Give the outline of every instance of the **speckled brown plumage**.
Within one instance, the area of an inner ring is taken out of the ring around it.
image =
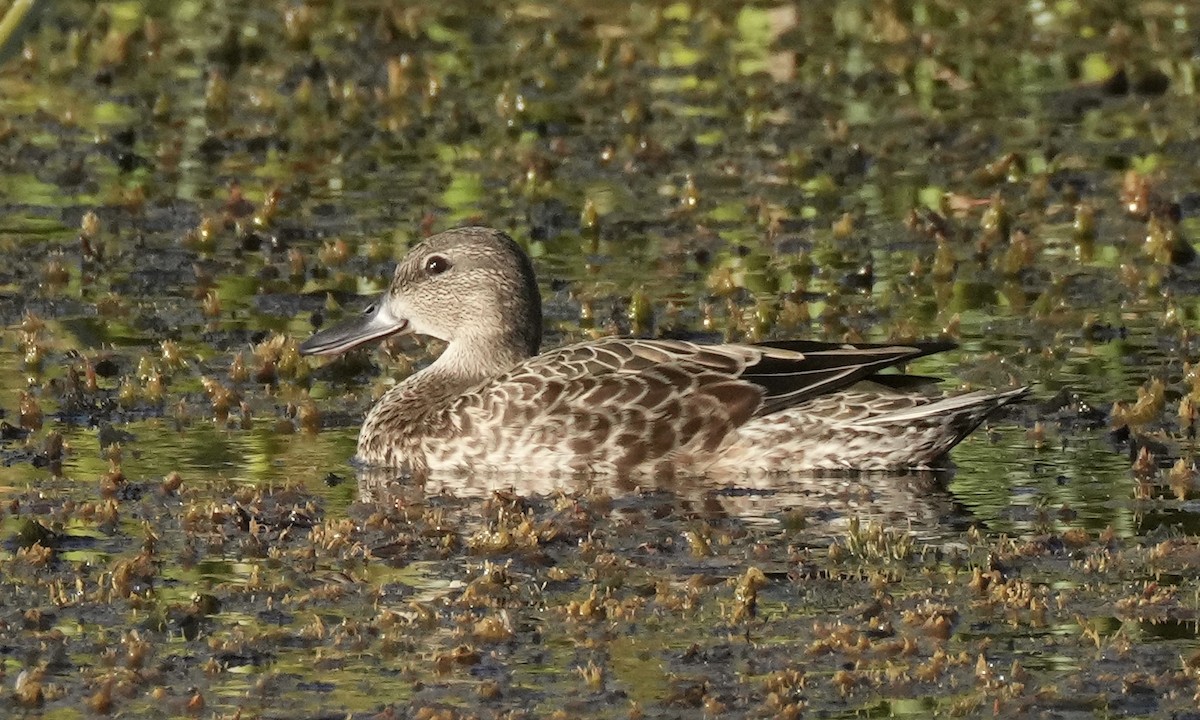
[[[412,472],[519,470],[578,473],[686,473],[836,469],[891,469],[932,465],[996,409],[1026,393],[1025,387],[998,393],[980,392],[937,399],[910,390],[906,376],[879,372],[896,364],[952,347],[943,343],[904,345],[856,345],[795,341],[750,345],[701,345],[676,341],[609,338],[572,345],[534,356],[540,335],[540,302],[527,257],[506,235],[486,228],[464,228],[437,235],[413,249],[397,269],[392,286],[358,322],[320,332],[302,345],[304,353],[333,353],[394,332],[412,331],[444,338],[450,344],[440,359],[387,392],[368,414],[360,433],[357,458],[367,464],[408,468]]]

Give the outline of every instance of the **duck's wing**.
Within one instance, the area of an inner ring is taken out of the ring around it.
[[[517,373],[561,380],[569,384],[584,378],[600,379],[613,374],[646,378],[649,388],[661,373],[693,376],[696,386],[720,383],[760,396],[761,404],[754,414],[768,414],[845,388],[864,379],[876,379],[876,373],[898,364],[955,347],[953,343],[945,342],[902,344],[848,344],[808,341],[790,341],[755,344],[702,344],[665,340],[629,340],[625,338],[605,338],[601,340],[574,344],[540,355],[517,368]],[[685,390],[678,377],[671,385],[674,391]]]
[[[866,379],[875,379],[879,371],[916,358],[952,349],[956,345],[946,342],[918,343],[906,345],[878,344],[845,344],[797,340],[750,344],[699,345],[681,341],[659,340],[636,340],[613,338],[570,345],[535,358],[521,367],[529,371],[539,371],[568,380],[613,374],[639,375],[653,369],[669,367],[713,377],[739,381],[760,388],[763,402],[757,414],[771,413],[844,388]],[[887,385],[904,384],[900,375],[881,376]]]
[[[902,345],[884,344],[842,344],[811,341],[782,341],[749,346],[762,352],[758,361],[748,366],[741,376],[765,389],[763,414],[774,412],[848,387],[863,380],[871,380],[898,389],[929,383],[931,378],[913,378],[903,375],[877,375],[880,371],[914,359],[956,348],[955,344],[948,342],[931,342]]]
[[[448,409],[449,421],[474,439],[473,451],[481,458],[527,456],[540,450],[565,449],[579,457],[604,457],[618,469],[679,455],[699,456],[717,451],[731,433],[757,415],[769,413],[848,386],[890,365],[940,349],[917,346],[852,346],[816,343],[775,343],[768,345],[700,345],[676,341],[613,339],[574,344],[540,355],[464,394]]]
[[[761,408],[764,389],[737,376],[741,366],[734,356],[704,354],[694,345],[655,342],[603,340],[565,347],[540,355],[459,397],[447,411],[447,419],[462,434],[472,437],[472,451],[481,463],[493,458],[526,460],[532,467],[538,457],[557,454],[583,465],[574,469],[588,469],[597,462],[617,471],[680,456],[695,457],[718,450],[733,431],[745,424]]]

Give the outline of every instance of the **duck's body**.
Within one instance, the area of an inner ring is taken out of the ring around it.
[[[997,393],[979,392],[937,399],[911,390],[920,379],[878,372],[901,362],[953,347],[944,343],[908,345],[852,345],[796,341],[751,345],[700,345],[684,342],[609,338],[570,345],[540,355],[540,300],[528,258],[507,235],[485,228],[462,228],[437,235],[415,247],[397,269],[391,289],[356,323],[319,332],[302,345],[301,352],[330,354],[406,329],[447,339],[450,345],[439,359],[387,392],[369,412],[359,435],[357,458],[365,464],[405,468],[414,474],[497,471],[688,474],[758,471],[775,472],[838,469],[881,470],[931,466],[996,409],[1026,393],[1025,387]]]

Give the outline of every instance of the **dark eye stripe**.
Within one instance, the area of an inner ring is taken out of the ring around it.
[[[425,265],[425,270],[428,275],[437,275],[442,273],[450,268],[450,263],[446,258],[438,255],[435,255],[428,258]]]

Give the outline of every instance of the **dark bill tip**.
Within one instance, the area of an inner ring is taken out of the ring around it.
[[[408,326],[407,320],[393,316],[381,301],[377,301],[365,309],[361,315],[315,333],[297,348],[301,355],[334,355],[343,353],[366,343],[379,340],[407,330]]]

